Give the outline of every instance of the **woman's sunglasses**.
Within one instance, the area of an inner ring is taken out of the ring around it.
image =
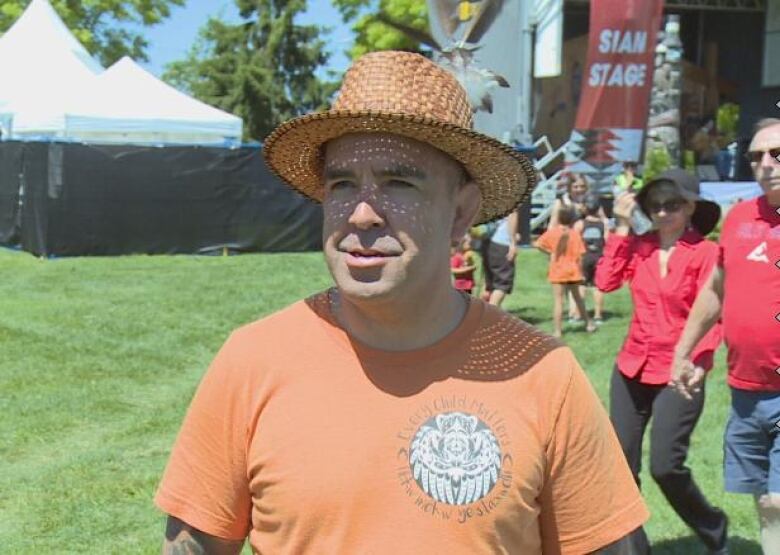
[[[780,162],[780,146],[779,148],[775,148],[764,151],[759,150],[755,151],[749,151],[745,153],[745,157],[749,162],[758,164],[762,160],[765,153],[768,152],[772,158],[779,162]]]
[[[647,203],[647,208],[651,214],[656,214],[662,211],[669,213],[675,213],[682,209],[686,202],[684,199],[672,199],[662,202],[655,202],[651,201]]]

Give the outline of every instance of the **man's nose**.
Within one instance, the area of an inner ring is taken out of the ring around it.
[[[348,222],[360,229],[369,229],[373,227],[381,227],[385,224],[384,219],[373,204],[365,200],[361,200],[355,207],[349,218]]]

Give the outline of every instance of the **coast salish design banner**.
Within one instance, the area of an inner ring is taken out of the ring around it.
[[[638,161],[648,117],[649,101],[652,86],[655,48],[663,10],[663,0],[591,0],[589,43],[581,96],[567,160],[568,170],[588,174],[595,186],[605,186],[620,169],[623,161]]]

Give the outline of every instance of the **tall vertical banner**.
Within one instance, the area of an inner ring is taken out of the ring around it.
[[[590,27],[587,59],[580,102],[566,162],[569,171],[587,174],[595,190],[607,189],[613,178],[621,169],[623,161],[640,161],[642,142],[647,124],[650,94],[652,86],[655,48],[663,10],[663,0],[590,0]]]

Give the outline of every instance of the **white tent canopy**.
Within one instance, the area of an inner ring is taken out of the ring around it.
[[[12,138],[24,140],[50,138],[90,142],[176,144],[231,144],[241,141],[242,122],[239,118],[198,101],[172,88],[144,70],[127,57],[105,71],[69,31],[47,0],[33,0],[25,11],[8,31],[0,37],[0,111],[13,114]]]
[[[0,140],[5,140],[9,138],[11,134],[12,130],[12,126],[13,116],[11,113],[5,113],[0,110]]]
[[[190,97],[173,88],[146,71],[129,58],[125,56],[96,79],[91,91],[67,105],[65,125],[67,135],[87,140],[98,140],[106,142],[124,142],[210,143],[240,140],[242,132],[242,119],[217,109]]]
[[[46,0],[33,0],[13,26],[0,37],[0,103],[2,110],[14,113],[14,133],[60,136],[64,122],[61,104],[79,95],[81,91],[91,88],[94,77],[104,69],[73,36]]]

